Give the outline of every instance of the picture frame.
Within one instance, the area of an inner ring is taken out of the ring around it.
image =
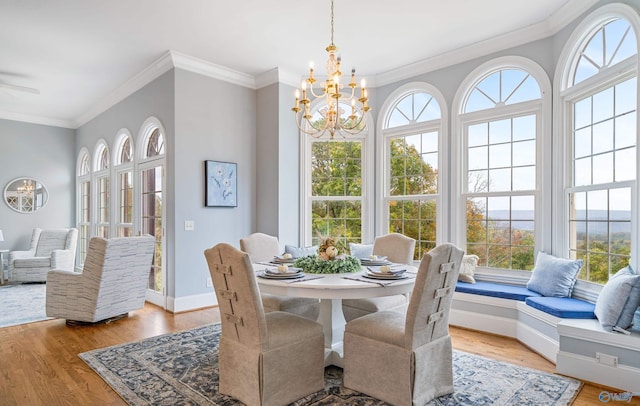
[[[209,160],[205,160],[205,207],[237,207],[237,164],[232,162],[228,162]]]

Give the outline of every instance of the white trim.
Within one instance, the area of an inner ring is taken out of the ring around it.
[[[580,15],[596,4],[599,0],[570,0],[547,20],[486,40],[482,41],[436,56],[392,70],[375,75],[376,86],[383,86],[467,61],[538,40],[552,36]]]
[[[398,136],[411,135],[426,131],[436,130],[438,134],[438,190],[435,197],[436,203],[436,244],[449,240],[451,233],[449,226],[450,222],[446,221],[452,214],[449,209],[449,184],[450,177],[449,162],[450,138],[448,130],[448,120],[449,114],[447,102],[441,91],[434,85],[424,82],[412,82],[403,85],[396,89],[387,97],[381,107],[377,122],[376,152],[376,190],[375,201],[377,202],[375,235],[388,234],[389,214],[387,208],[387,202],[395,197],[388,196],[389,182],[387,175],[389,169],[388,165],[389,151],[387,147],[387,140]],[[383,128],[393,109],[402,98],[415,93],[427,93],[437,102],[440,110],[440,117],[435,120],[390,128]],[[420,196],[412,196],[410,200],[418,200]]]
[[[558,351],[559,347],[559,343],[553,339],[543,334],[539,331],[524,323],[518,321],[517,328],[516,339],[535,351],[551,362],[556,364]]]
[[[572,32],[558,58],[555,71],[553,93],[554,106],[553,113],[554,118],[553,129],[553,158],[555,175],[551,186],[554,197],[553,214],[554,221],[552,253],[562,257],[569,252],[568,235],[568,206],[566,199],[568,185],[571,185],[572,158],[571,149],[571,99],[584,94],[590,86],[593,94],[604,83],[610,83],[612,76],[622,75],[620,68],[634,69],[637,77],[640,61],[640,17],[637,10],[628,5],[620,3],[611,3],[595,10],[583,19]],[[625,62],[613,66],[574,86],[570,86],[569,79],[575,66],[576,55],[587,40],[591,38],[593,31],[611,18],[621,18],[626,20],[634,31],[638,48],[635,66],[629,68]],[[638,252],[640,252],[640,239],[636,227],[632,227],[631,241],[631,263],[635,266],[638,262]],[[637,224],[638,216],[640,212],[640,200],[637,195],[636,185],[632,189],[632,201],[636,203],[631,209],[632,224]],[[638,185],[640,166],[638,166],[634,183]],[[637,157],[636,161],[640,163],[640,148],[636,148]],[[636,111],[637,125],[640,129],[640,114]],[[638,81],[638,95],[640,95],[640,81]]]
[[[508,337],[515,338],[518,330],[518,321],[516,320],[507,318],[467,311],[451,308],[449,315],[449,323],[452,325],[490,333]]]
[[[167,298],[167,310],[174,313],[189,311],[210,307],[218,305],[214,291],[195,295],[176,297],[171,296]]]
[[[173,68],[171,55],[171,51],[168,51],[140,72],[128,80],[121,86],[104,98],[98,103],[90,108],[74,120],[73,128],[77,128],[85,124],[96,117],[142,88]]]
[[[256,89],[254,76],[232,69],[201,59],[184,54],[176,51],[171,50],[167,52],[170,54],[171,60],[173,67],[181,69],[208,77],[220,80],[248,88],[252,89]]]
[[[548,75],[539,64],[527,58],[516,56],[506,56],[493,59],[477,67],[460,83],[453,100],[452,107],[451,156],[455,157],[450,165],[452,189],[451,214],[452,231],[451,240],[460,247],[466,247],[466,187],[463,181],[466,169],[466,143],[464,139],[464,130],[470,118],[476,119],[483,116],[486,121],[505,114],[512,116],[515,112],[536,114],[537,118],[536,148],[539,153],[536,157],[536,188],[533,192],[535,200],[535,219],[536,223],[534,239],[535,243],[534,252],[551,249],[552,226],[553,222],[551,216],[552,194],[543,192],[551,188],[552,168],[545,164],[551,156],[552,106],[551,92],[552,88]],[[531,75],[536,81],[540,89],[541,99],[464,114],[463,108],[470,93],[479,82],[490,74],[506,68],[517,68]],[[519,193],[506,191],[503,195],[513,196]]]
[[[0,119],[37,124],[50,126],[64,128],[73,129],[77,128],[75,120],[69,120],[55,119],[47,117],[38,116],[5,111],[1,111],[0,114]]]
[[[635,392],[640,392],[640,369],[623,365],[619,365],[615,367],[608,366],[597,362],[596,358],[588,357],[562,351],[558,351],[556,369],[558,373],[575,377],[579,379],[600,384],[614,388],[624,388],[624,390]]]

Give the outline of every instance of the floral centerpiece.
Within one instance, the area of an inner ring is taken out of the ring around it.
[[[325,238],[319,247],[318,251],[319,255],[311,255],[299,258],[294,262],[294,266],[298,268],[302,268],[304,272],[309,273],[321,274],[340,273],[351,273],[359,271],[361,267],[359,259],[355,257],[343,254],[341,255],[336,247],[335,239],[331,238]]]

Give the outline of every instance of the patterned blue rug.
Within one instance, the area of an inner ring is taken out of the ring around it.
[[[213,324],[178,333],[159,336],[136,342],[86,352],[78,355],[91,367],[130,405],[240,405],[234,399],[218,393],[217,347],[220,335],[220,324]],[[582,385],[581,381],[500,362],[454,350],[454,394],[441,397],[429,403],[429,405],[536,405],[555,406],[571,404]],[[293,405],[388,405],[381,401],[342,387],[342,368],[326,367],[325,372],[325,389],[299,400]]]
[[[45,306],[46,292],[46,284],[40,283],[32,284],[13,284],[0,286],[0,327],[4,327],[39,321],[47,319]]]

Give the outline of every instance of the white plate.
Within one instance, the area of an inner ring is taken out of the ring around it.
[[[273,274],[264,272],[260,272],[257,276],[262,278],[269,279],[279,280],[280,279],[296,279],[304,277],[306,275],[302,272],[299,272],[291,274],[284,274],[286,273],[278,274]]]
[[[376,266],[389,265],[393,264],[391,262],[386,260],[387,259],[374,261],[373,260],[365,259],[361,259],[361,264],[364,266]]]
[[[396,275],[397,276],[404,274],[406,271],[406,269],[399,269],[395,270],[393,269],[392,268],[390,272],[383,272],[378,268],[380,267],[367,267],[367,273],[382,276]]]
[[[273,276],[292,275],[302,272],[302,268],[288,267],[288,270],[285,272],[281,272],[276,269],[265,269],[265,273]]]
[[[288,258],[290,259],[283,258],[279,256],[275,256],[272,262],[277,263],[291,263],[295,262],[296,259],[294,258]]]

